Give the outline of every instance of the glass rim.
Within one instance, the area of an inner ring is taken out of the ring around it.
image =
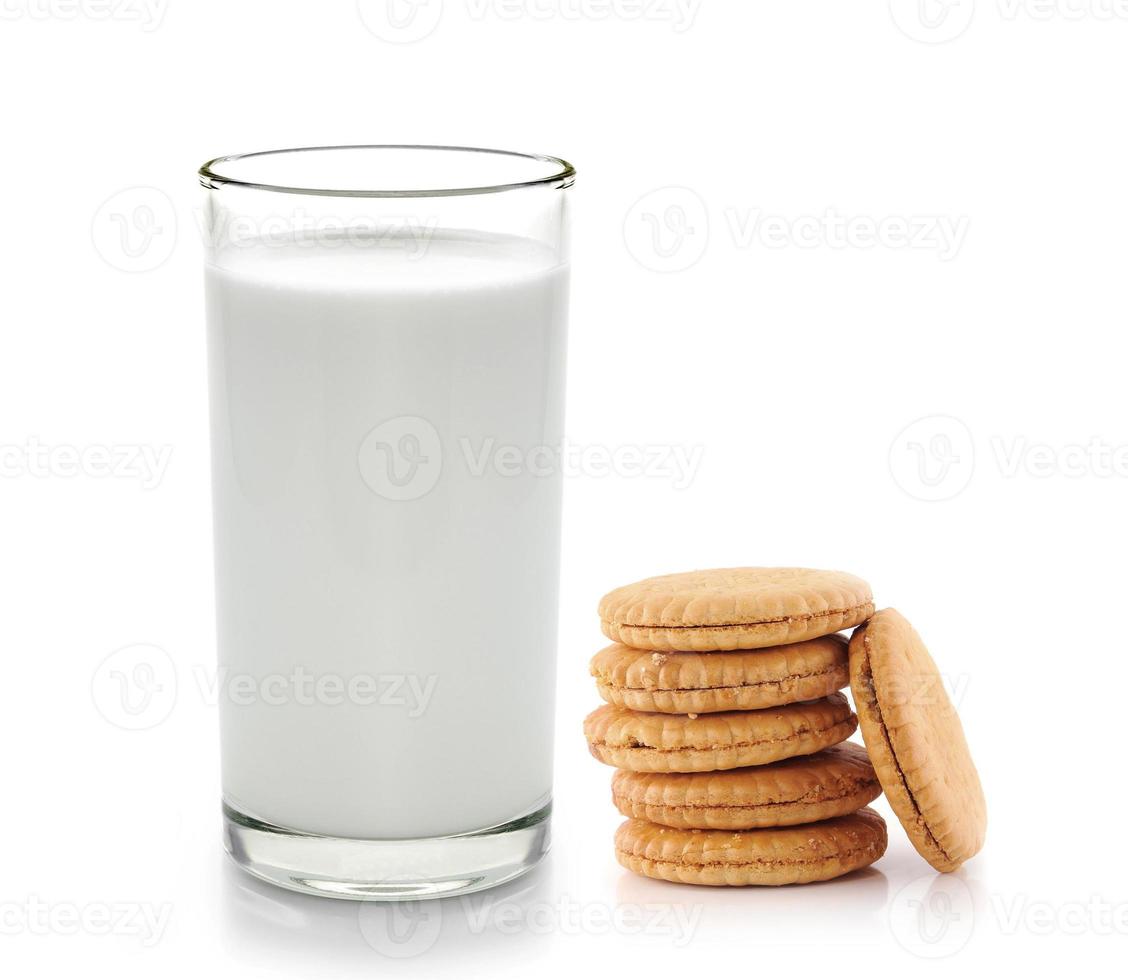
[[[314,196],[378,198],[444,197],[497,193],[532,187],[542,187],[564,189],[573,185],[576,172],[572,164],[560,157],[478,147],[417,144],[352,144],[287,148],[221,156],[207,161],[198,170],[201,186],[212,190],[233,187],[281,193]],[[553,165],[554,171],[541,177],[490,185],[455,187],[378,189],[373,188],[337,189],[263,183],[225,175],[219,171],[226,164],[263,157],[318,152],[353,150],[402,150],[452,152],[493,155],[539,162]]]

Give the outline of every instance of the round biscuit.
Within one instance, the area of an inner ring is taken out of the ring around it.
[[[749,651],[698,653],[663,652],[639,650],[616,643],[604,648],[593,657],[589,668],[602,698],[609,703],[642,711],[682,714],[757,709],[823,697],[846,686],[849,680],[847,641],[840,633],[801,642]]]
[[[618,770],[612,780],[612,801],[624,816],[681,829],[741,830],[808,823],[851,813],[872,802],[882,793],[880,783],[862,745],[844,742],[813,754],[795,757],[765,765],[708,773],[642,773]]]
[[[611,591],[599,603],[600,626],[607,637],[624,645],[648,650],[700,652],[751,649],[790,643],[830,634],[863,622],[874,612],[872,592],[864,580],[844,572],[797,568],[745,567],[693,571],[649,578]]]
[[[632,819],[620,826],[615,837],[616,858],[623,867],[644,876],[680,883],[717,886],[784,885],[828,880],[871,865],[884,854],[887,844],[886,826],[880,815],[868,807],[851,814],[818,822],[789,827],[733,832],[718,830],[680,830]]]
[[[891,806],[918,852],[938,871],[954,871],[981,849],[985,838],[987,818],[984,792],[957,713],[946,693],[941,675],[919,635],[899,612],[885,608],[854,633],[850,643],[851,688],[857,708],[864,742]]]
[[[592,756],[609,765],[641,772],[706,772],[764,764],[797,755],[809,754],[847,739],[857,727],[857,719],[843,694],[836,693],[819,700],[751,711],[725,712],[691,716],[639,712],[612,705],[604,705],[589,714],[584,722],[584,731]]]

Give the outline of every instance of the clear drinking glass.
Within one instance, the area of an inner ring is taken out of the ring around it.
[[[221,157],[202,166],[213,469],[218,646],[225,844],[233,859],[253,875],[301,891],[354,899],[459,894],[503,882],[534,866],[548,846],[558,582],[562,427],[568,280],[567,195],[575,170],[561,159],[470,148],[350,145]]]

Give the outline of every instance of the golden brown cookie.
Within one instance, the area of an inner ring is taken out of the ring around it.
[[[622,815],[680,829],[742,830],[803,824],[849,814],[870,803],[881,794],[881,786],[862,745],[845,742],[808,756],[799,756],[766,765],[708,773],[643,773],[618,770],[612,781],[612,800]]]
[[[790,643],[830,634],[865,621],[874,611],[871,589],[863,580],[843,572],[795,568],[763,568],[749,567],[697,571],[655,577],[613,590],[598,604],[602,630],[610,639],[635,648],[663,651],[706,651],[754,649]]]
[[[585,719],[584,730],[592,755],[606,764],[639,772],[707,772],[767,763],[802,754],[809,754],[847,739],[857,727],[857,720],[843,694],[836,693],[826,698],[810,702],[752,711],[715,713],[691,716],[638,712],[612,705],[600,706]]]
[[[604,701],[637,710],[681,714],[756,709],[823,697],[846,686],[849,682],[847,639],[837,634],[801,642],[752,651],[692,653],[646,651],[615,644],[602,649],[592,660],[589,668]]]
[[[870,865],[882,856],[888,844],[885,824],[880,815],[868,807],[851,814],[819,822],[781,828],[767,828],[740,832],[674,829],[634,819],[624,822],[615,836],[616,857],[621,865],[638,874],[674,882],[704,885],[781,885],[828,880]]]
[[[944,689],[942,678],[919,635],[897,610],[884,609],[854,633],[850,643],[851,684],[865,744],[889,802],[919,853],[938,871],[953,871],[981,849],[986,831],[986,806],[982,787],[957,714]]]

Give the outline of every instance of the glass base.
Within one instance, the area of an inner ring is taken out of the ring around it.
[[[455,896],[474,892],[507,882],[532,869],[549,850],[551,800],[531,812],[501,825],[467,833],[431,839],[381,840],[338,838],[290,830],[259,821],[223,802],[225,848],[236,864],[259,879],[302,893],[342,899],[395,901]]]

